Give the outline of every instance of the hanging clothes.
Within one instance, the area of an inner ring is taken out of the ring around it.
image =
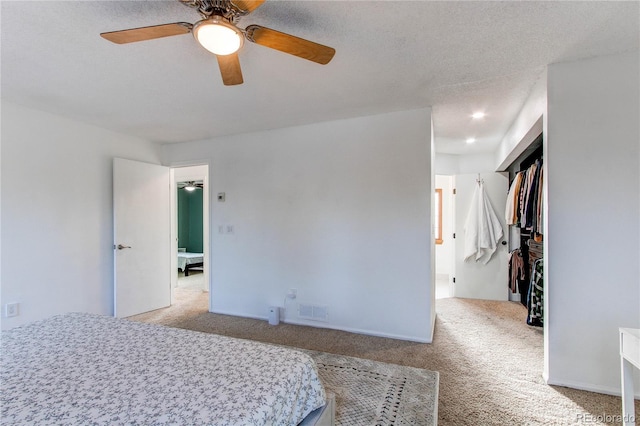
[[[534,225],[534,237],[535,241],[540,242],[542,241],[543,219],[543,213],[544,197],[543,184],[544,165],[541,165],[540,170],[538,189],[538,200],[536,210],[536,219]]]
[[[518,172],[515,177],[511,185],[508,193],[506,206],[505,209],[505,219],[507,225],[515,225],[518,223],[519,197],[522,183],[525,172]]]
[[[543,264],[543,259],[537,259],[534,264],[529,291],[528,304],[528,311],[527,324],[534,326],[543,326],[543,297],[544,293]]]
[[[509,258],[508,260],[510,281],[509,286],[512,293],[518,293],[520,287],[519,285],[521,281],[526,279],[526,270],[524,261],[521,250],[518,248],[509,253]]]
[[[524,206],[526,203],[527,196],[532,176],[531,167],[524,172],[523,181],[520,192],[519,196],[518,207],[518,225],[522,224],[521,223],[521,219],[524,215]]]
[[[536,205],[536,201],[538,194],[538,182],[540,170],[536,162],[533,172],[533,176],[530,185],[527,198],[525,201],[524,210],[524,218],[521,223],[523,228],[529,230],[533,229],[534,218],[537,204]]]
[[[537,160],[527,170],[521,171],[516,174],[510,186],[505,211],[505,217],[507,225],[517,225],[526,230],[538,236],[537,239],[541,241],[541,237],[543,226],[542,220],[543,198],[543,180],[544,168],[541,160]]]
[[[544,186],[544,166],[541,157],[531,164],[529,156],[526,160],[529,165],[527,169],[517,172],[510,186],[505,211],[505,218],[508,224],[518,226],[520,230],[520,240],[521,248],[514,250],[509,259],[509,286],[514,294],[517,287],[520,294],[520,302],[527,307],[527,324],[535,326],[543,326],[543,292],[544,285],[542,255],[543,226]]]
[[[479,180],[475,190],[468,215],[465,223],[464,260],[467,261],[473,258],[477,261],[481,261],[485,264],[487,264],[496,250],[499,241],[503,235],[503,230],[499,220],[484,190],[484,186],[483,181]]]

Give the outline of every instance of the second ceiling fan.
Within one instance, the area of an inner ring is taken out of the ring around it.
[[[206,49],[216,55],[224,85],[235,85],[244,83],[238,56],[238,52],[245,40],[324,65],[331,61],[336,49],[258,25],[250,25],[243,30],[235,25],[241,17],[250,13],[262,5],[266,0],[178,0],[184,4],[198,10],[203,19],[193,24],[180,22],[101,33],[101,37],[118,44],[122,44],[184,34],[192,32],[196,40]]]
[[[183,189],[189,192],[193,192],[197,189],[202,189],[204,188],[203,181],[187,181],[183,182],[179,182],[177,185],[178,190],[179,189]]]

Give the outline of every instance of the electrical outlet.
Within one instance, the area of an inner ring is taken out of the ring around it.
[[[8,317],[13,317],[18,316],[19,312],[19,303],[13,302],[14,303],[9,303],[5,305],[5,316]]]
[[[234,233],[234,229],[233,225],[226,225],[226,233],[228,234],[232,234]]]
[[[287,296],[289,299],[296,299],[297,295],[297,289],[295,288],[291,288],[288,293]]]

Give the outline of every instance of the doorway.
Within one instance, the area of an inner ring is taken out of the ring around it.
[[[435,223],[435,269],[436,299],[455,297],[492,300],[508,300],[508,252],[506,242],[508,238],[503,212],[505,208],[508,185],[508,179],[505,173],[487,172],[483,173],[444,175],[435,175]],[[492,208],[497,214],[503,234],[492,255],[482,261],[464,260],[466,237],[465,228],[471,205],[480,184]]]
[[[453,180],[452,176],[444,175],[435,175],[435,186],[436,190],[435,199],[436,237],[435,260],[436,282],[436,299],[454,297],[452,285],[453,271],[452,267],[453,259],[453,233],[452,229],[453,223],[452,202]]]
[[[171,271],[172,304],[185,299],[190,300],[189,293],[198,292],[210,292],[209,231],[209,200],[208,165],[197,165],[171,168]]]

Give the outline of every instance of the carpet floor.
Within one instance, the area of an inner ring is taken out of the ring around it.
[[[542,329],[526,326],[526,309],[519,303],[450,298],[437,300],[437,316],[433,343],[425,344],[356,334],[333,330],[284,324],[272,327],[265,321],[208,313],[208,293],[200,290],[176,288],[172,307],[130,317],[135,320],[277,344],[407,366],[439,372],[438,425],[551,425],[620,424],[621,398],[561,387],[546,385],[541,376],[543,365]],[[640,402],[636,400],[636,412],[640,414]]]

